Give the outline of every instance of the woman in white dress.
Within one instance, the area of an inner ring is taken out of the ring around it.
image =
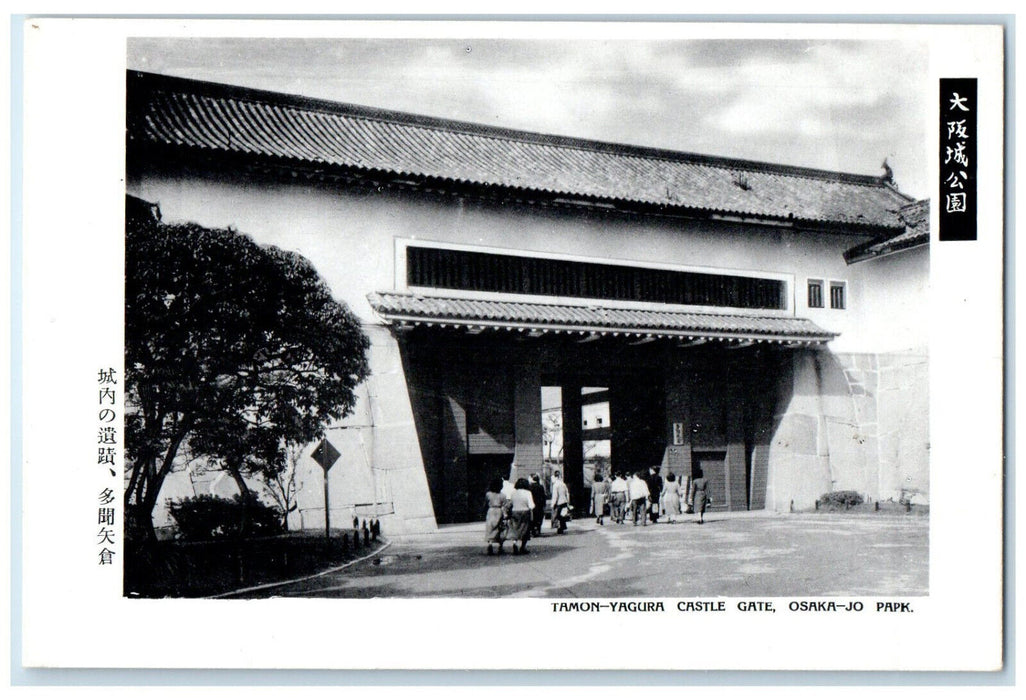
[[[672,472],[667,475],[661,497],[661,512],[666,515],[669,523],[675,523],[678,517],[681,513],[681,497],[680,484]]]

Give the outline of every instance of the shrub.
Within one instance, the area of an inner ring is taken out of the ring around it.
[[[248,536],[267,536],[280,534],[282,530],[282,518],[280,510],[261,501],[253,494],[244,497],[240,494],[229,499],[212,495],[202,495],[173,502],[169,505],[169,511],[176,524],[179,537],[184,540],[197,541],[238,537],[244,534]]]
[[[843,490],[841,491],[836,491],[825,494],[818,500],[820,504],[828,508],[843,508],[847,509],[859,505],[863,503],[863,498],[858,492],[849,490]]]

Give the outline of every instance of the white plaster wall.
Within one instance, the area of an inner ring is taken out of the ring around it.
[[[864,303],[857,308],[861,345],[876,352],[915,352],[924,353],[927,346],[928,332],[929,246],[923,246],[877,259],[867,260],[851,266],[853,277],[859,283],[859,294]]]
[[[364,297],[368,292],[399,287],[395,271],[395,239],[413,239],[608,259],[611,263],[627,261],[794,275],[792,290],[795,313],[841,335],[833,344],[838,351],[868,350],[860,332],[862,296],[861,267],[844,264],[842,251],[867,239],[860,236],[789,231],[785,229],[674,219],[630,220],[508,205],[498,207],[472,202],[461,203],[423,200],[387,190],[372,194],[349,193],[338,187],[301,183],[261,184],[180,178],[150,174],[130,182],[129,193],[159,204],[165,221],[193,221],[209,227],[234,227],[260,242],[298,251],[310,259],[338,297],[346,301],[363,320],[376,320]],[[806,279],[810,277],[848,282],[848,310],[808,309],[806,303]]]

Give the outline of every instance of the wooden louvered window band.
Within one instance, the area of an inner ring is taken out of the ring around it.
[[[407,284],[413,286],[459,290],[534,295],[757,309],[786,309],[785,283],[780,280],[716,274],[655,269],[564,260],[542,259],[479,252],[411,246],[407,248]]]

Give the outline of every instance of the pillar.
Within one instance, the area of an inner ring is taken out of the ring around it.
[[[689,409],[689,385],[688,365],[686,359],[678,351],[675,356],[668,357],[665,363],[664,391],[665,395],[665,409],[666,448],[663,461],[664,472],[673,472],[677,477],[683,489],[688,485],[691,474],[691,431]],[[682,439],[680,444],[675,444],[675,423],[680,428],[676,436]]]
[[[466,432],[466,410],[457,397],[447,394],[440,398],[443,417],[442,450],[443,460],[442,468],[443,472],[442,484],[446,515],[447,522],[458,522],[468,519],[468,476]]]
[[[577,506],[583,506],[588,495],[584,493],[583,474],[583,465],[584,461],[582,435],[582,415],[581,386],[579,382],[565,383],[562,387],[563,441],[563,458],[564,478],[571,496],[571,502]],[[615,420],[611,415],[610,422],[615,426]]]
[[[520,477],[527,477],[532,473],[541,473],[544,457],[543,452],[541,400],[541,380],[540,363],[536,361],[517,363],[514,369],[514,430],[515,434],[514,467],[510,476],[514,480]]]
[[[739,355],[747,350],[735,350],[738,356],[732,357],[725,374],[727,399],[726,408],[726,457],[725,490],[726,506],[728,511],[747,510],[748,505],[747,492],[747,484],[748,478],[746,461],[747,457],[743,425],[744,415],[744,399],[741,383],[745,380],[741,364],[745,358]]]

